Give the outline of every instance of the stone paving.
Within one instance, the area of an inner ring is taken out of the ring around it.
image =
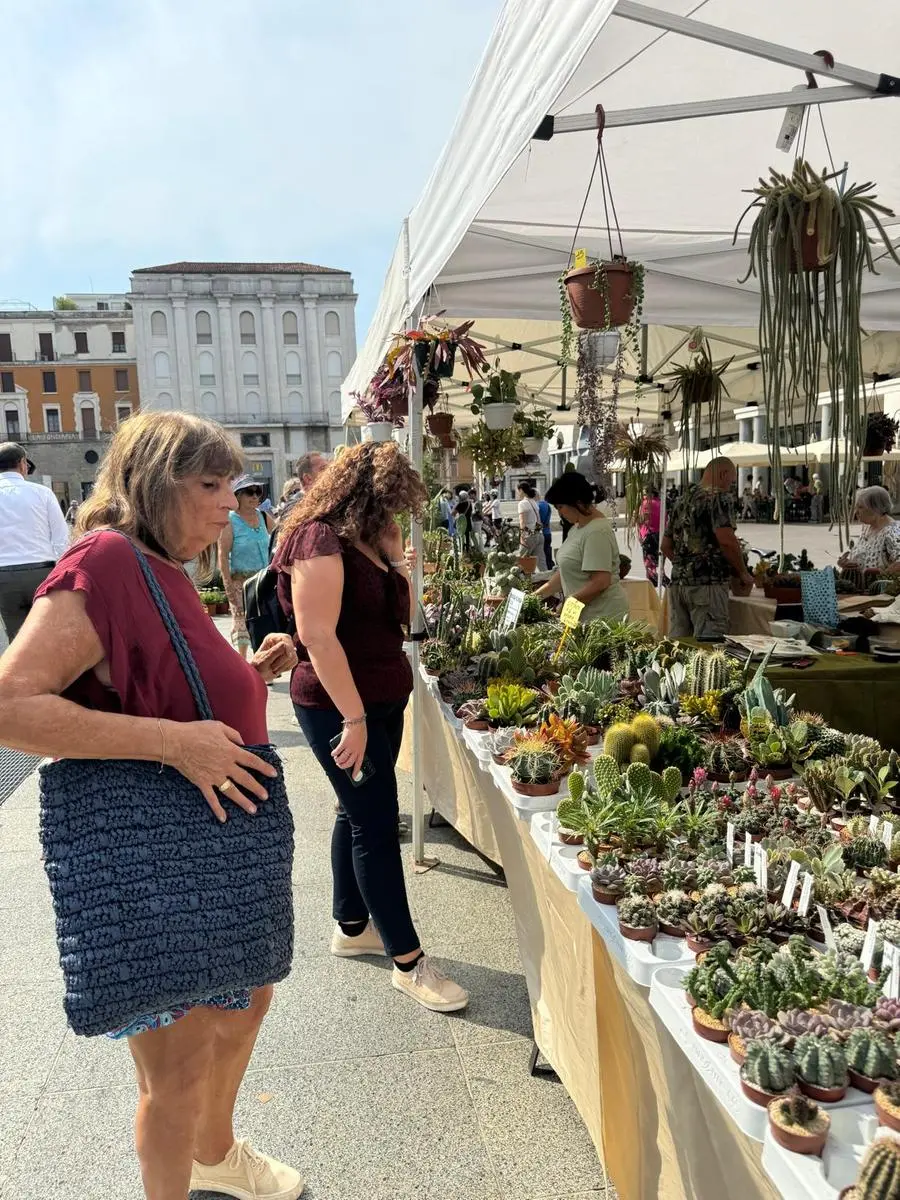
[[[507,889],[500,879],[450,829],[428,831],[428,853],[442,860],[432,873],[408,876],[412,907],[424,944],[473,995],[468,1012],[451,1016],[430,1014],[390,988],[387,962],[338,960],[331,956],[329,837],[334,802],[290,713],[286,683],[271,689],[270,720],[274,740],[284,754],[297,829],[294,885],[298,945],[293,973],[280,987],[256,1049],[239,1103],[238,1132],[304,1172],[309,1200],[595,1200],[613,1196],[576,1110],[557,1080],[529,1077],[530,1017]],[[131,1129],[136,1094],[127,1049],[103,1039],[79,1039],[66,1030],[49,894],[39,854],[37,780],[32,774],[0,808],[0,1195],[5,1200],[139,1200],[141,1193]],[[409,780],[401,776],[401,806],[409,810]]]

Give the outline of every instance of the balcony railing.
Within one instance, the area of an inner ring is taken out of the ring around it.
[[[286,425],[298,427],[321,426],[329,426],[333,423],[328,413],[323,411],[309,412],[295,412],[269,411],[264,413],[230,412],[211,415],[224,425],[236,425],[246,427],[263,427],[277,425]]]
[[[11,433],[8,435],[23,443],[95,442],[109,440],[113,434],[109,431],[86,431],[36,432],[30,432],[26,434],[15,434]]]

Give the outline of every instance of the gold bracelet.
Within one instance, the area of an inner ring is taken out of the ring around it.
[[[157,723],[162,743],[162,754],[158,773],[162,773],[166,764],[166,744],[165,735],[161,719],[157,718]]]

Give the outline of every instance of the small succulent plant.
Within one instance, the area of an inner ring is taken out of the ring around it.
[[[656,909],[650,900],[644,896],[635,895],[626,897],[618,903],[617,908],[620,923],[633,928],[644,928],[656,925]]]
[[[600,890],[619,895],[624,895],[626,888],[626,871],[615,863],[599,863],[591,870],[591,881],[593,886]]]
[[[751,883],[755,883],[756,875],[754,868],[741,864],[733,869],[733,881],[735,885],[739,885]]]
[[[626,892],[643,895],[650,895],[660,890],[661,886],[660,869],[657,859],[648,858],[631,861],[626,879]]]
[[[715,883],[707,886],[703,891],[697,906],[697,912],[705,917],[719,916],[724,917],[730,913],[732,905],[732,897],[723,885]]]
[[[793,1051],[797,1075],[807,1083],[819,1087],[829,1089],[843,1087],[847,1085],[847,1060],[843,1047],[833,1038],[826,1036],[805,1035],[797,1039]]]
[[[766,904],[767,900],[767,894],[765,890],[760,887],[754,882],[747,882],[739,885],[737,891],[737,898],[745,903]]]
[[[731,865],[727,860],[707,859],[697,861],[696,872],[696,880],[698,889],[703,890],[712,884],[718,884],[727,885],[731,883],[733,878]]]
[[[796,1039],[811,1035],[818,1037],[826,1037],[830,1029],[822,1014],[803,1009],[793,1009],[778,1012],[778,1022],[784,1030],[791,1038]]]
[[[890,1034],[896,1034],[900,1029],[900,1000],[890,998],[882,996],[878,1000],[871,1015],[871,1021],[878,1029]]]
[[[884,1034],[872,1029],[857,1029],[851,1033],[845,1044],[848,1065],[860,1074],[873,1079],[896,1079],[898,1074],[896,1049],[892,1041]]]
[[[745,1042],[763,1040],[772,1040],[784,1045],[788,1044],[789,1040],[788,1036],[778,1023],[759,1010],[739,1009],[731,1011],[727,1018],[727,1023],[732,1033]]]
[[[696,867],[692,861],[674,856],[660,861],[660,880],[664,890],[681,889],[687,890],[696,883]]]
[[[777,1105],[779,1114],[784,1124],[788,1126],[808,1131],[820,1121],[821,1110],[818,1104],[801,1093],[794,1093],[772,1103]]]
[[[727,937],[727,927],[724,917],[717,913],[707,913],[701,914],[696,907],[683,923],[686,933],[690,936],[708,941],[716,941]]]
[[[843,923],[835,926],[833,930],[835,945],[840,952],[849,954],[858,958],[862,950],[865,939],[865,931],[847,923]]]
[[[681,925],[694,909],[694,903],[689,895],[681,890],[674,889],[665,892],[659,896],[656,903],[658,920],[666,925],[675,926]]]
[[[873,1014],[872,1010],[864,1006],[833,999],[821,1010],[824,1018],[830,1027],[832,1035],[844,1041],[854,1029],[871,1027],[873,1020]]]
[[[900,946],[900,920],[893,918],[886,918],[879,921],[878,934],[882,942],[889,942],[896,946]]]
[[[748,1041],[746,1048],[746,1058],[741,1070],[742,1077],[755,1088],[768,1093],[777,1094],[785,1092],[793,1085],[795,1076],[795,1065],[790,1051],[784,1046],[769,1040]]]
[[[864,869],[881,866],[887,860],[888,852],[884,844],[876,837],[866,834],[853,838],[844,845],[843,851],[844,859],[847,865],[859,869]]]

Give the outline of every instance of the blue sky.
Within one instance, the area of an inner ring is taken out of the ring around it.
[[[415,201],[450,130],[499,8],[498,0],[228,0],[0,0],[4,45],[5,180],[0,248],[0,305],[16,298],[46,308],[55,293],[127,290],[130,268],[175,260],[305,260],[352,270],[360,297],[357,313],[358,337],[363,338],[403,217]]]

